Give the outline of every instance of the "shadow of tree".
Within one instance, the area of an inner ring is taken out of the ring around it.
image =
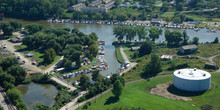
[[[113,97],[115,96],[110,96],[112,97],[109,97],[106,101],[104,105],[108,105],[114,103],[115,103],[120,99]]]
[[[190,97],[191,96],[197,96],[201,95],[207,91],[194,92],[184,91],[177,88],[172,84],[173,85],[170,85],[167,89],[167,91],[173,94],[180,96]]]

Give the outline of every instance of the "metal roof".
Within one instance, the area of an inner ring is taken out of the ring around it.
[[[182,79],[191,80],[200,80],[207,79],[211,77],[211,74],[208,72],[198,69],[194,68],[196,69],[183,69],[177,70],[174,72],[174,76],[178,77]]]
[[[195,45],[187,45],[181,47],[185,50],[198,48],[197,45],[193,44]]]

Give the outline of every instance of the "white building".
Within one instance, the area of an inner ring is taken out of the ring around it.
[[[97,0],[92,2],[88,5],[91,7],[94,7],[100,5],[102,2],[102,0]]]
[[[190,91],[204,91],[210,88],[211,84],[211,74],[208,72],[201,70],[194,68],[196,69],[183,69],[177,70],[174,72],[174,76],[173,83],[175,87],[181,90]]]

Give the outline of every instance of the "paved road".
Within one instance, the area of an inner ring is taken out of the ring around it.
[[[125,54],[122,46],[120,46],[120,52],[125,61],[129,62],[130,64],[130,62],[126,54]]]
[[[56,62],[58,63],[56,63],[45,70],[43,70],[43,73],[49,73],[55,69],[57,65],[60,65],[63,61],[64,56],[60,56],[62,57]]]

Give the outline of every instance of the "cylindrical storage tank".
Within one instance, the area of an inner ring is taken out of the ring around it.
[[[176,88],[186,91],[194,91],[192,92],[204,91],[210,88],[211,84],[211,74],[208,72],[202,70],[196,69],[179,69],[181,70],[177,70],[174,72],[174,76],[173,83]]]

